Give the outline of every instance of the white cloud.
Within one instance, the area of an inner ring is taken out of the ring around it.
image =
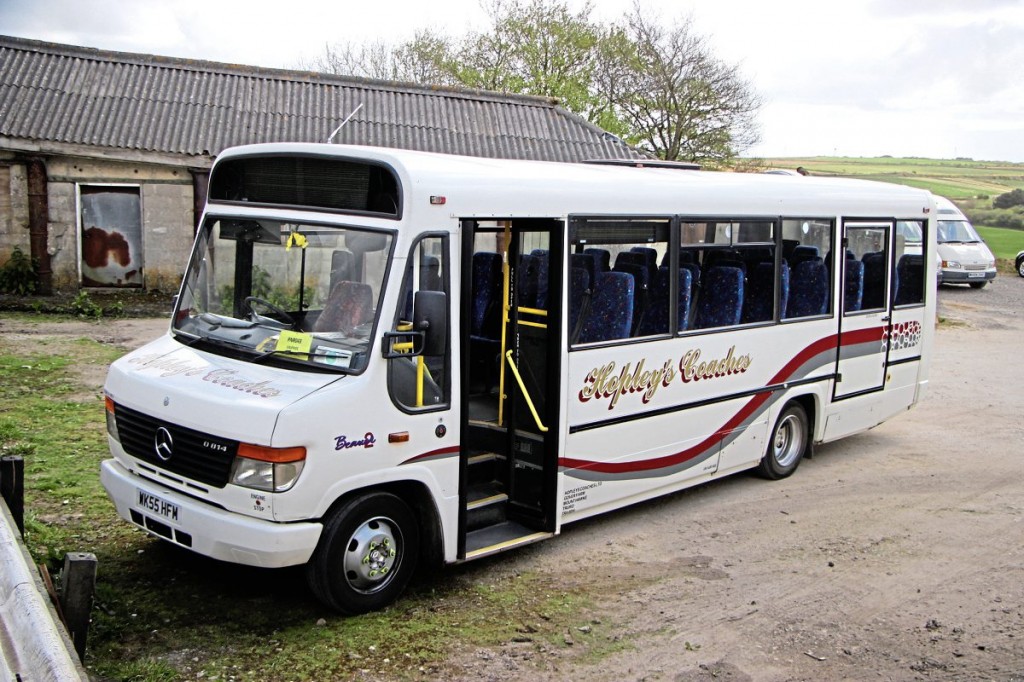
[[[672,23],[689,16],[725,61],[735,64],[767,101],[761,117],[762,143],[752,151],[762,155],[811,154],[962,156],[1024,161],[1024,90],[1017,85],[1024,65],[1024,3],[1016,0],[849,0],[839,3],[816,0],[640,0],[642,8]],[[287,3],[265,0],[0,0],[0,25],[7,34],[108,49],[287,68],[321,54],[326,43],[406,40],[422,27],[458,35],[487,24],[480,0],[448,0],[438,3],[409,0],[363,3],[316,0]],[[615,22],[631,8],[634,0],[594,0],[593,19]],[[584,0],[567,0],[572,7],[581,7]]]

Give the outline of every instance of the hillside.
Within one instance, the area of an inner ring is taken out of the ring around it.
[[[956,200],[993,197],[1016,188],[1024,188],[1024,164],[992,161],[976,161],[964,159],[949,160],[918,158],[805,157],[801,158],[775,158],[763,159],[767,167],[792,169],[803,167],[813,175],[853,177],[902,184],[927,189],[937,194]]]

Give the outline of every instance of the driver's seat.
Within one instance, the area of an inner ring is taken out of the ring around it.
[[[372,289],[369,285],[356,282],[343,280],[336,283],[333,287],[324,308],[314,323],[313,332],[327,332],[340,331],[348,335],[352,334],[353,330],[360,325],[372,321],[373,311]]]

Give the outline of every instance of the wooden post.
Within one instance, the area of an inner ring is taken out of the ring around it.
[[[91,610],[94,594],[97,569],[97,557],[91,553],[72,552],[65,554],[63,570],[61,576],[60,603],[65,622],[79,659],[84,662]]]
[[[12,456],[0,457],[0,495],[6,503],[21,535],[24,536],[24,462],[22,456]]]

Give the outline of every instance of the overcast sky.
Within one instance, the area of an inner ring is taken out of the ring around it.
[[[761,143],[747,152],[747,156],[796,156],[807,155],[963,157],[1024,162],[1024,0],[639,0],[645,12],[671,22],[691,16],[697,31],[709,37],[719,57],[737,66],[766,102],[760,115]],[[477,0],[379,0],[371,3],[348,0],[131,0],[0,0],[0,34],[108,49],[291,69],[323,52],[325,44],[383,39],[400,43],[425,26],[455,36],[486,26],[487,19]],[[618,21],[633,0],[593,0],[593,18],[606,22]],[[582,0],[568,0],[571,7],[582,7]]]

